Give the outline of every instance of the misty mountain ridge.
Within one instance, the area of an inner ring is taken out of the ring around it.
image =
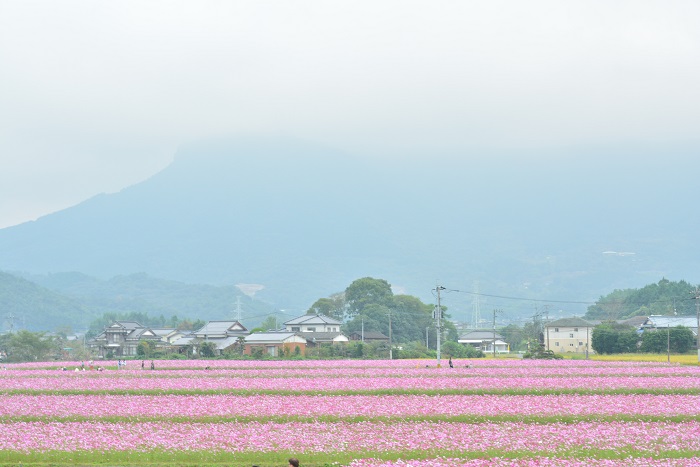
[[[40,274],[75,271],[103,279],[140,272],[181,282],[218,285],[259,284],[265,287],[255,296],[277,308],[303,313],[316,299],[343,290],[355,279],[367,276],[378,277],[430,303],[432,290],[438,282],[452,289],[471,290],[475,282],[487,294],[545,300],[592,301],[616,288],[639,287],[664,277],[698,281],[698,259],[691,248],[698,222],[693,214],[694,180],[687,148],[647,148],[573,149],[557,159],[546,154],[521,160],[497,154],[485,159],[476,153],[448,156],[372,159],[293,139],[254,136],[197,142],[183,146],[167,168],[145,181],[113,194],[98,195],[80,204],[34,221],[0,230],[0,268],[4,270]],[[471,311],[472,295],[452,295],[445,304],[464,320]],[[563,305],[573,313],[584,314],[584,305]],[[610,251],[632,253],[625,256],[602,254]]]
[[[239,308],[241,321],[252,328],[277,311],[267,304],[248,296],[234,286],[215,286],[203,284],[187,284],[175,281],[155,278],[142,273],[114,277],[105,280],[75,272],[38,275],[0,273],[0,307],[4,312],[1,330],[25,328],[35,331],[49,331],[68,328],[78,331],[87,329],[93,321],[101,319],[104,314],[121,315],[136,313],[147,315],[154,320],[163,319],[169,326],[174,315],[180,320],[212,320],[237,319]]]

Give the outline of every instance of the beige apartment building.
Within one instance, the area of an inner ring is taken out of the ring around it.
[[[551,350],[557,353],[581,353],[592,352],[592,332],[595,325],[592,323],[577,317],[564,318],[553,321],[545,325],[544,342],[546,350]]]

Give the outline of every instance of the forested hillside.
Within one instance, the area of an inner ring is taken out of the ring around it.
[[[0,272],[0,313],[2,313],[2,330],[17,329],[27,329],[35,331],[46,330],[53,330],[65,326],[76,326],[88,322],[90,312],[81,302],[50,290],[35,283],[8,273]]]
[[[44,275],[27,275],[21,277],[7,273],[0,273],[0,302],[7,321],[9,313],[15,315],[15,328],[21,327],[36,331],[49,331],[67,327],[77,330],[84,330],[95,320],[106,314],[114,316],[125,315],[147,315],[157,322],[165,324],[173,322],[173,316],[179,320],[220,320],[233,318],[239,302],[243,324],[252,327],[274,312],[270,305],[247,296],[234,286],[217,286],[184,283],[156,278],[143,274],[136,274],[103,280],[80,273],[59,273]],[[6,322],[3,329],[7,329],[10,323]]]
[[[631,289],[616,290],[601,298],[593,305],[588,308],[585,318],[589,319],[612,320],[630,318],[636,316],[663,315],[692,315],[696,313],[695,302],[693,291],[695,287],[683,280],[674,282],[664,278],[657,283],[650,284],[640,289]]]

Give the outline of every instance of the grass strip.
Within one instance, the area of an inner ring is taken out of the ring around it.
[[[285,464],[289,457],[299,457],[305,467],[316,467],[345,466],[355,459],[410,460],[432,459],[436,457],[462,459],[503,458],[517,460],[540,458],[547,458],[553,460],[557,458],[578,459],[596,458],[616,460],[634,458],[673,459],[690,459],[700,457],[700,451],[688,451],[666,450],[653,453],[641,452],[632,447],[615,450],[585,449],[574,449],[554,452],[550,451],[512,451],[500,450],[476,451],[431,450],[411,451],[374,451],[360,452],[342,451],[318,453],[293,453],[284,451],[268,452],[244,452],[176,451],[172,452],[162,451],[137,452],[133,451],[93,451],[71,452],[56,451],[36,453],[0,451],[0,465],[5,466],[14,465],[43,467],[84,466],[101,466],[182,467],[218,467],[224,465],[234,467],[248,467],[255,465],[262,467],[278,467]]]

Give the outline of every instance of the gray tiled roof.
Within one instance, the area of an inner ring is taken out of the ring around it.
[[[366,339],[389,339],[389,337],[380,332],[374,331],[364,331],[364,333],[360,331],[356,331],[351,334],[356,335],[359,337],[363,337]]]
[[[494,332],[486,330],[474,330],[458,337],[460,341],[465,340],[472,340],[477,341],[482,340],[486,340],[490,341],[494,339]],[[495,333],[495,339],[504,339],[499,333]]]
[[[197,335],[220,336],[225,336],[230,333],[247,333],[247,328],[235,320],[230,320],[228,321],[209,321],[201,328],[193,332]],[[232,327],[238,327],[239,325],[243,329],[239,330],[229,331]]]
[[[571,317],[569,318],[563,318],[555,320],[546,324],[545,327],[594,327],[593,323],[590,322],[578,317]]]
[[[331,342],[339,336],[344,336],[344,334],[337,332],[297,332],[297,334],[305,338],[310,342]]]
[[[327,324],[341,326],[342,322],[324,315],[304,315],[285,322],[284,324],[287,326],[292,325],[312,325],[314,324],[329,325]]]
[[[253,344],[256,343],[264,343],[281,342],[289,338],[299,334],[294,332],[260,332],[251,334],[245,337],[245,342]]]

